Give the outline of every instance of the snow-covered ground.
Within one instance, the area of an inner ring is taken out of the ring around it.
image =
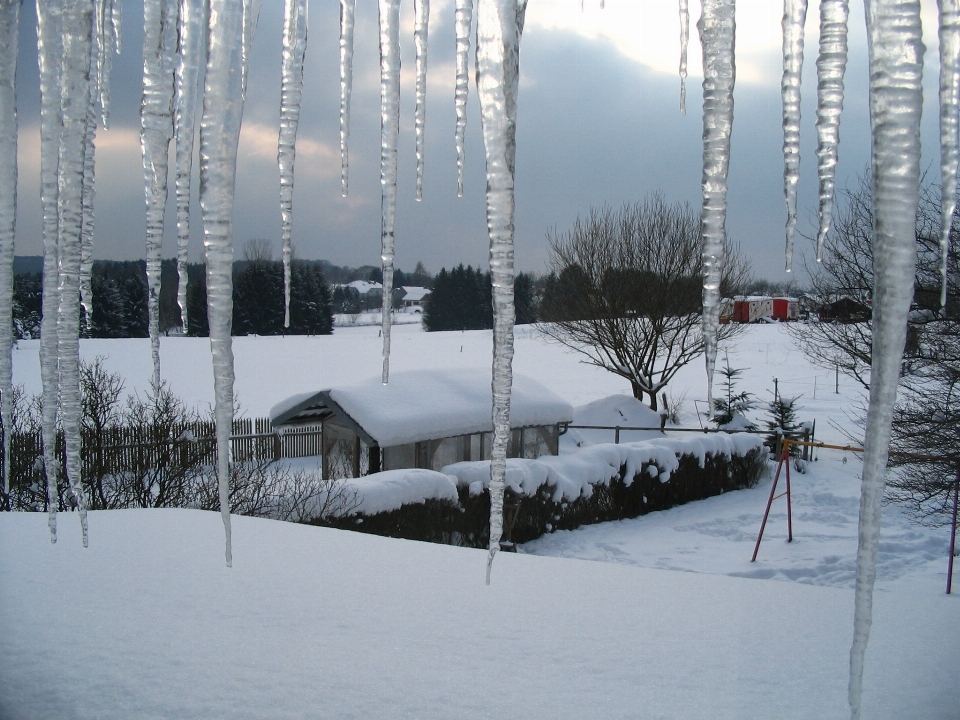
[[[224,568],[222,526],[217,514],[186,510],[92,512],[90,549],[81,548],[76,516],[60,515],[60,541],[50,545],[43,515],[0,514],[0,718],[256,717],[261,718],[845,718],[847,667],[852,628],[859,462],[855,456],[824,450],[805,474],[793,474],[794,542],[787,544],[784,499],[776,502],[756,564],[748,562],[773,477],[757,486],[640,518],[551,534],[495,560],[492,586],[484,586],[484,552],[247,518],[234,518],[234,568]],[[944,595],[948,530],[916,527],[896,506],[885,507],[873,630],[868,648],[863,718],[958,718],[960,694],[955,675],[960,655],[960,595]],[[378,328],[357,326],[324,338],[237,338],[238,395],[248,415],[262,415],[282,397],[379,374]],[[769,400],[777,376],[781,393],[799,396],[800,420],[816,420],[819,439],[841,441],[859,390],[843,377],[836,395],[832,372],[808,365],[777,326],[757,326],[729,347],[731,366],[747,368],[738,388]],[[538,338],[533,328],[519,328],[516,367],[576,406],[629,390],[625,382]],[[393,369],[465,368],[489,374],[490,332],[425,334],[415,325],[395,329]],[[177,393],[200,407],[213,398],[207,341],[170,338],[163,341],[163,371]],[[145,388],[151,370],[148,341],[83,341],[84,357],[107,356],[107,366],[123,373],[129,390]],[[39,388],[35,343],[23,342],[16,351],[15,379],[33,393]],[[688,389],[687,425],[697,425],[691,400],[705,396],[700,363],[681,371],[671,392]]]

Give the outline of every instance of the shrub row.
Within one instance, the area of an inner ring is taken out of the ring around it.
[[[678,467],[664,483],[657,478],[658,472],[650,473],[646,464],[639,469],[629,485],[624,482],[625,466],[608,482],[591,485],[592,491],[571,501],[555,500],[553,486],[542,485],[533,496],[519,496],[508,489],[505,502],[520,500],[510,540],[523,544],[555,530],[568,530],[593,523],[630,518],[728,492],[755,486],[766,469],[768,453],[766,448],[759,448],[742,455],[707,454],[702,468],[694,455],[680,455]],[[459,504],[446,500],[429,499],[421,503],[404,505],[398,509],[369,515],[358,514],[321,520],[318,524],[392,537],[479,548],[487,547],[489,539],[489,520],[490,504],[488,491],[472,495],[467,485],[458,485]]]

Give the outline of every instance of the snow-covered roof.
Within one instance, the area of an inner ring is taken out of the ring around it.
[[[409,301],[419,301],[431,293],[431,290],[423,287],[413,286],[401,286],[405,293],[402,300]]]
[[[489,432],[493,429],[491,416],[492,396],[490,371],[476,369],[397,372],[391,374],[389,385],[382,385],[379,376],[353,385],[292,396],[273,407],[270,414],[274,426],[315,421],[332,414],[348,424],[366,440],[372,440],[383,447],[481,432]],[[573,408],[569,403],[530,378],[514,375],[510,420],[513,428],[556,424],[573,420]]]
[[[372,290],[377,290],[382,291],[382,284],[378,283],[361,280],[356,280],[347,284],[347,286],[356,289],[361,295],[366,294]]]

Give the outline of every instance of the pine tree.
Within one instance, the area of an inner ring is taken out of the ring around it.
[[[714,421],[719,428],[730,425],[737,416],[745,417],[746,413],[754,406],[753,395],[747,392],[735,393],[736,381],[742,376],[744,368],[731,368],[728,355],[724,365],[719,371],[723,379],[721,383],[721,396],[714,399]]]

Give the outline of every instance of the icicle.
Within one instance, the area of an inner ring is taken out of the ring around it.
[[[470,44],[470,30],[472,22],[473,8],[473,0],[456,0],[455,22],[456,40],[456,75],[455,98],[456,122],[455,138],[457,157],[458,183],[458,197],[463,197],[463,185],[465,154],[465,133],[467,117],[466,112],[468,93],[468,59]]]
[[[783,39],[783,72],[781,86],[783,113],[784,192],[787,210],[785,260],[785,270],[791,273],[792,267],[796,219],[797,192],[800,160],[799,148],[800,134],[800,93],[803,59],[804,29],[808,0],[784,0],[784,13],[782,21]]]
[[[92,4],[86,0],[69,0],[64,3],[62,20],[64,29],[61,62],[61,104],[62,130],[59,153],[58,201],[60,262],[59,307],[57,323],[60,405],[65,442],[66,472],[72,495],[80,514],[84,547],[88,544],[86,501],[81,478],[81,448],[80,435],[81,401],[79,370],[79,305],[83,183],[88,117],[94,111],[91,106],[90,75],[94,15]]]
[[[258,21],[262,0],[242,0],[243,8],[242,65],[241,63],[242,80],[242,94],[245,100],[247,84],[249,73],[249,61],[252,44]]]
[[[389,366],[394,252],[394,232],[396,201],[397,159],[397,144],[399,129],[400,73],[399,22],[400,0],[379,0],[381,72],[381,170],[382,214],[381,251],[383,282],[382,303],[383,366],[382,383],[387,384],[389,377]]]
[[[341,0],[340,4],[341,24],[340,47],[340,61],[341,95],[340,118],[341,160],[341,188],[342,196],[346,197],[348,190],[348,149],[350,114],[350,102],[352,87],[353,65],[353,47],[355,4],[356,0]]]
[[[494,339],[492,377],[493,406],[492,413],[494,430],[491,458],[490,500],[491,504],[490,533],[486,579],[489,584],[493,559],[499,547],[503,524],[503,497],[507,447],[510,437],[510,408],[515,311],[514,304],[514,173],[515,169],[517,102],[519,79],[519,50],[527,0],[479,0],[477,24],[477,83],[486,159],[487,189],[486,193],[487,221],[490,244],[490,268],[493,291]]]
[[[290,327],[290,294],[292,245],[291,240],[295,153],[295,145],[299,119],[303,80],[303,67],[307,38],[307,0],[285,0],[285,14],[283,37],[280,124],[278,144],[278,162],[280,174],[280,202],[282,233],[282,252],[284,276],[284,294],[285,308],[284,327]]]
[[[119,55],[121,53],[122,45],[122,0],[111,0],[111,22],[112,30],[115,46],[115,53]]]
[[[426,105],[427,56],[428,38],[429,8],[429,0],[415,0],[415,9],[416,17],[414,39],[416,54],[416,97],[415,122],[417,170],[416,183],[416,200],[421,202],[424,162],[424,140]]]
[[[923,53],[919,0],[869,0],[866,6],[870,87],[870,111],[872,132],[874,301],[873,306],[871,381],[864,450],[855,597],[854,633],[850,656],[849,702],[853,720],[859,719],[864,659],[871,624],[873,591],[891,423],[906,336],[907,317],[913,295],[916,254],[916,219],[919,196]]]
[[[679,72],[681,81],[680,92],[680,110],[682,114],[686,114],[686,91],[687,63],[689,32],[689,0],[679,0],[680,32],[681,55],[680,59]]]
[[[227,565],[232,567],[232,550],[229,493],[230,467],[230,436],[232,431],[234,374],[231,331],[232,313],[232,266],[233,262],[232,221],[237,153],[244,101],[243,74],[234,70],[243,65],[244,18],[250,11],[233,0],[210,0],[207,35],[207,54],[201,134],[200,168],[201,180],[200,202],[203,218],[207,284],[208,318],[214,370],[218,479],[221,513],[225,531],[225,553]]]
[[[82,220],[80,242],[80,256],[79,275],[80,297],[88,325],[92,322],[93,304],[92,285],[94,222],[95,172],[95,150],[96,124],[95,103],[99,94],[96,79],[97,75],[96,68],[98,51],[94,48],[94,55],[91,59],[90,88],[90,111],[87,115],[84,142],[85,149],[82,188]]]
[[[940,57],[940,120],[942,225],[940,246],[941,258],[941,306],[946,308],[948,285],[948,261],[950,245],[950,235],[956,203],[958,160],[958,125],[960,116],[960,2],[956,0],[940,0],[940,22],[939,35]]]
[[[146,209],[146,271],[148,287],[148,305],[149,331],[153,364],[153,383],[159,387],[160,375],[159,300],[161,273],[161,255],[165,210],[168,194],[167,182],[169,144],[173,133],[174,55],[176,51],[177,0],[144,0],[144,50],[143,93],[141,107],[141,140],[145,185]]]
[[[0,416],[3,434],[3,486],[5,509],[11,509],[9,503],[12,420],[12,351],[13,333],[12,314],[14,245],[16,221],[18,167],[17,162],[17,130],[16,75],[18,46],[19,0],[3,0],[0,4]]]
[[[847,58],[847,44],[848,0],[821,0],[820,39],[819,57],[817,61],[818,83],[817,129],[818,141],[817,149],[819,184],[819,227],[817,239],[816,260],[821,262],[823,245],[832,225],[835,182],[834,178],[838,152],[840,118],[843,106],[844,76]]]
[[[177,257],[178,283],[177,290],[177,300],[181,316],[182,332],[187,334],[189,326],[186,297],[190,231],[190,207],[193,157],[195,136],[195,121],[200,51],[205,3],[200,0],[181,0],[179,8],[175,106],[176,166],[176,194],[178,248]]]
[[[44,256],[40,355],[42,392],[42,433],[45,475],[47,486],[48,521],[52,543],[57,541],[57,525],[59,464],[56,449],[59,389],[57,319],[59,307],[59,261],[58,172],[60,139],[62,132],[61,104],[62,0],[37,0],[38,40],[41,100],[40,116],[41,124],[41,198]]]
[[[704,144],[702,182],[703,205],[701,215],[703,231],[703,329],[707,378],[708,402],[711,419],[713,415],[712,385],[717,349],[717,335],[719,326],[720,286],[726,237],[725,231],[727,179],[734,104],[733,95],[735,80],[735,0],[704,0],[702,14],[698,24],[703,52],[703,140]]]

